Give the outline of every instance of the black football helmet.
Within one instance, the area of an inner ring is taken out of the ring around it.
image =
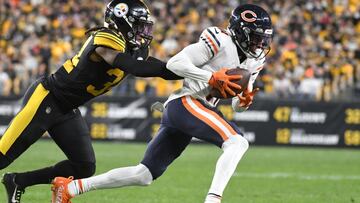
[[[249,4],[245,4],[239,6],[233,10],[231,16],[229,20],[229,30],[235,43],[245,55],[249,58],[256,58],[256,59],[265,57],[269,53],[270,49],[270,44],[272,40],[273,36],[273,31],[271,19],[268,13],[262,8],[256,5]]]
[[[148,8],[145,3],[141,0],[112,0],[107,4],[105,12],[105,26],[116,30],[122,34],[128,43],[133,46],[139,48],[143,48],[148,46],[151,42],[153,38],[152,33],[153,22],[150,18],[150,12]]]

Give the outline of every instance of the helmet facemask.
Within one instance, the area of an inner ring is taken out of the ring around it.
[[[105,22],[108,27],[112,27],[124,36],[129,45],[135,48],[140,48],[147,47],[151,42],[153,38],[152,34],[153,22],[150,18],[150,13],[146,6],[136,5],[131,7],[124,3],[119,3],[113,6],[109,3],[106,10],[105,17]]]
[[[230,27],[229,29],[235,42],[235,43],[245,55],[249,58],[261,59],[265,57],[270,51],[271,49],[270,45],[272,41],[272,29],[268,29],[264,31],[260,28],[258,31],[250,29],[251,28],[245,27],[240,27],[240,26],[236,28],[232,28]]]
[[[128,36],[126,36],[132,39],[128,41],[133,44],[137,47],[139,48],[143,47],[147,47],[151,42],[153,38],[153,25],[154,25],[153,21],[142,18],[142,17],[137,19],[130,15],[129,20],[131,22],[132,31],[133,37]]]

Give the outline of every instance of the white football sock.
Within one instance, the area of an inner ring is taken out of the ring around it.
[[[102,174],[88,178],[83,179],[75,180],[68,184],[68,190],[70,195],[75,196],[92,190],[101,189],[105,189],[122,187],[127,186],[145,186],[150,185],[153,180],[152,176],[148,168],[142,164],[138,164],[140,165],[130,167],[126,167],[114,169]]]
[[[215,172],[209,192],[209,197],[212,193],[221,197],[225,188],[236,169],[238,163],[244,154],[247,150],[249,146],[248,141],[240,135],[230,137],[227,141],[225,141],[222,147],[223,153],[218,160],[216,166]]]

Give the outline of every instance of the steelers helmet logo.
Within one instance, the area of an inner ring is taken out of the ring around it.
[[[115,15],[116,16],[120,18],[124,16],[128,13],[129,9],[128,5],[124,3],[120,3],[118,4],[114,7],[114,11],[113,11]]]

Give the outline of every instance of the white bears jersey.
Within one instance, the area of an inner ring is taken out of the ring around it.
[[[216,106],[219,99],[215,98],[209,99],[208,94],[209,96],[210,88],[208,82],[211,76],[211,73],[219,70],[224,67],[230,69],[238,67],[248,69],[251,75],[248,89],[251,89],[254,82],[260,71],[263,67],[265,59],[263,56],[260,60],[248,58],[240,64],[237,48],[228,31],[215,27],[209,27],[203,31],[198,42],[187,47],[170,59],[166,67],[178,75],[184,76],[183,87],[172,94],[168,99],[165,104],[172,100],[186,95],[190,95],[194,98],[199,99],[212,106]],[[189,67],[193,67],[190,71]],[[209,74],[203,74],[207,72]]]

